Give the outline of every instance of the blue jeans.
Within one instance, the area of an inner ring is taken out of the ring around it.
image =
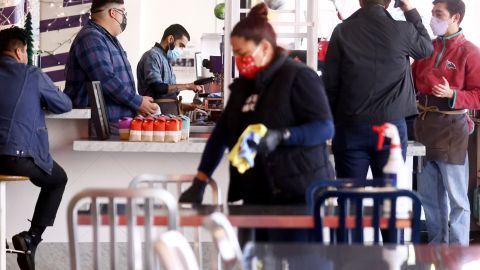
[[[468,180],[469,176],[468,155],[464,165],[459,165],[449,164],[439,161],[426,161],[426,165],[421,173],[417,177],[417,182],[418,192],[424,209],[429,239],[429,242],[437,244],[441,243],[469,245],[470,216],[470,207],[468,197]],[[448,213],[450,205],[450,214]]]
[[[370,166],[374,178],[383,178],[383,168],[386,164],[389,156],[389,140],[386,139],[383,149],[378,152],[377,147],[378,135],[372,131],[372,125],[366,124],[350,125],[346,126],[338,123],[335,128],[335,135],[332,146],[335,162],[335,169],[337,178],[355,178],[364,179],[367,177],[368,169]],[[407,137],[407,130],[406,123],[404,119],[389,121],[396,126],[399,132],[402,149],[402,154],[405,161],[406,157]]]

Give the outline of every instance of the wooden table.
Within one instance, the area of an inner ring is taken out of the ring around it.
[[[293,228],[300,228],[309,229],[314,228],[314,222],[313,217],[309,209],[305,206],[261,206],[257,205],[253,206],[233,205],[222,207],[202,205],[191,208],[181,207],[179,210],[181,226],[201,226],[204,218],[213,212],[218,211],[225,214],[233,226],[241,228],[280,228],[284,229]],[[154,224],[163,226],[167,224],[166,212],[161,209],[156,209],[154,215]],[[78,222],[79,225],[91,225],[91,217],[88,210],[84,211],[79,211]],[[338,220],[337,216],[331,215],[324,218],[324,226],[331,228],[338,228]],[[126,225],[127,223],[124,204],[117,207],[119,216],[118,221],[119,225]],[[366,206],[365,210],[364,227],[372,227],[372,218],[368,216],[372,209]],[[411,223],[409,219],[397,219],[397,227],[402,228],[410,227]],[[105,207],[101,208],[101,224],[108,225],[108,216]],[[354,228],[354,217],[350,215],[347,219],[347,228]],[[388,218],[381,218],[381,228],[388,228]],[[143,225],[144,219],[140,209],[137,219],[138,224]]]

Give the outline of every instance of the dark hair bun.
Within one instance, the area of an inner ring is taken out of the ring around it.
[[[265,3],[261,3],[256,5],[249,11],[248,18],[258,18],[266,20],[268,20],[268,8],[266,4]]]

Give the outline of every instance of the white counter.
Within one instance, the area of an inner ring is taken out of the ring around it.
[[[46,116],[44,116],[48,119],[90,119],[91,117],[91,110],[89,109],[74,109],[69,112],[61,114],[54,114],[50,112],[46,112]]]
[[[84,151],[107,152],[145,152],[168,153],[202,153],[205,147],[206,139],[202,138],[190,138],[190,139],[176,143],[152,142],[136,142],[113,140],[100,141],[82,140],[77,140],[73,142],[73,151]]]
[[[113,140],[100,141],[84,140],[77,140],[73,142],[73,151],[83,151],[106,152],[145,152],[168,153],[202,153],[204,149],[207,139],[203,138],[190,138],[190,139],[176,143],[150,142],[136,142]],[[425,156],[426,152],[425,146],[417,142],[409,141],[407,148],[407,156]]]

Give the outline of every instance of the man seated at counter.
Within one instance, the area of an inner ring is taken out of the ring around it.
[[[186,29],[181,24],[174,24],[166,28],[160,43],[156,43],[150,50],[144,53],[137,66],[137,70],[138,90],[140,94],[152,97],[155,99],[177,99],[178,92],[181,90],[191,90],[196,92],[203,90],[203,87],[193,83],[183,84],[177,84],[175,75],[173,72],[170,62],[176,61],[181,55],[183,50],[187,45],[190,40],[190,36]]]
[[[24,231],[11,238],[16,250],[31,251],[28,255],[18,254],[17,260],[21,270],[34,269],[34,261],[35,251],[47,226],[52,226],[67,183],[67,176],[64,170],[54,161],[49,153],[48,135],[45,120],[44,109],[56,113],[63,113],[72,110],[72,104],[69,98],[55,86],[49,77],[38,68],[28,65],[27,46],[28,35],[22,28],[14,27],[0,31],[0,85],[1,83],[0,93],[1,97],[0,102],[0,175],[28,176],[31,182],[42,189],[37,200],[29,231]]]
[[[131,67],[125,52],[117,38],[125,30],[127,23],[127,13],[125,9],[123,0],[93,0],[91,7],[91,18],[80,31],[73,42],[69,54],[69,58],[66,65],[66,85],[65,92],[72,100],[74,107],[83,108],[88,107],[87,84],[93,81],[100,81],[102,87],[111,134],[118,134],[118,120],[122,117],[133,117],[137,112],[143,114],[154,114],[158,108],[151,97],[137,95]]]

